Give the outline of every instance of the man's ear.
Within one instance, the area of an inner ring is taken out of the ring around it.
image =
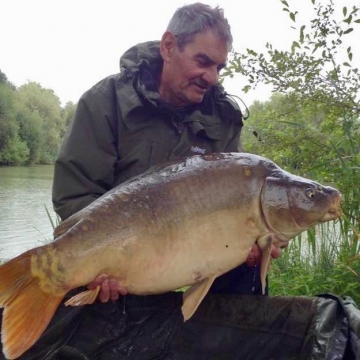
[[[168,62],[171,58],[177,46],[177,42],[176,38],[171,32],[167,31],[163,34],[160,44],[160,52],[164,62]]]

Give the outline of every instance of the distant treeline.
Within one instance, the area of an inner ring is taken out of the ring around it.
[[[76,109],[76,104],[69,102],[62,108],[59,98],[55,94],[53,90],[44,88],[39,84],[35,82],[30,82],[17,88],[8,80],[6,75],[0,69],[0,165],[20,165],[43,164],[52,164],[55,160],[58,150],[67,127]]]

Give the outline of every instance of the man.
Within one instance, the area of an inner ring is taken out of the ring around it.
[[[75,116],[62,145],[56,165],[53,189],[53,201],[56,212],[64,219],[86,206],[115,186],[159,163],[200,153],[239,151],[242,115],[236,103],[229,98],[218,83],[219,72],[225,66],[232,39],[229,25],[221,9],[198,3],[178,8],[160,42],[148,42],[129,49],[120,60],[120,73],[102,80],[83,95],[79,102]],[[318,305],[314,299],[273,299],[253,294],[260,294],[260,283],[257,264],[262,256],[255,245],[246,264],[217,279],[208,295],[192,319],[184,323],[180,313],[181,293],[171,293],[154,296],[129,296],[116,280],[101,273],[88,288],[101,284],[100,302],[81,308],[66,308],[61,306],[44,335],[23,359],[92,359],[168,359],[307,359],[313,348],[315,327],[322,327],[314,321]],[[279,256],[279,251],[273,248],[273,257]],[[328,343],[325,339],[320,347],[327,348]],[[331,318],[331,325],[337,320]]]
[[[228,23],[220,9],[213,9],[203,4],[194,4],[180,9],[176,12],[160,42],[153,42],[137,45],[124,54],[120,61],[121,73],[107,78],[93,87],[80,99],[75,117],[62,146],[55,168],[53,199],[56,212],[64,219],[87,205],[113,187],[130,178],[143,172],[153,165],[169,160],[201,153],[239,151],[242,115],[236,103],[226,96],[224,90],[218,83],[219,73],[226,63],[228,54],[232,44],[232,37]],[[260,253],[256,245],[247,263],[252,267],[246,265],[215,281],[212,292],[260,293],[259,271],[255,266],[259,263]],[[100,276],[89,288],[101,283],[102,287],[99,297],[101,301],[116,300],[125,290],[118,287],[116,280]],[[277,256],[278,252],[275,247],[272,255]]]

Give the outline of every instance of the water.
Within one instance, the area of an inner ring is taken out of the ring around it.
[[[51,191],[53,176],[53,166],[33,166],[31,167],[0,167],[0,259],[9,259],[29,249],[43,244],[51,240],[53,231],[52,226],[45,209],[45,205],[49,211],[54,222],[56,217],[52,209],[51,195]]]

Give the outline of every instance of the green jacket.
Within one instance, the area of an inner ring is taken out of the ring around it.
[[[175,109],[162,101],[157,90],[156,81],[163,65],[159,50],[159,42],[147,42],[130,48],[120,59],[120,73],[108,77],[98,83],[84,94],[78,102],[77,111],[64,139],[55,166],[55,173],[53,187],[53,202],[55,210],[63,220],[86,206],[112,188],[130,178],[143,172],[153,165],[174,159],[203,153],[240,151],[240,134],[242,126],[242,114],[236,103],[226,96],[221,86],[216,86],[204,98],[200,104],[179,109]]]

